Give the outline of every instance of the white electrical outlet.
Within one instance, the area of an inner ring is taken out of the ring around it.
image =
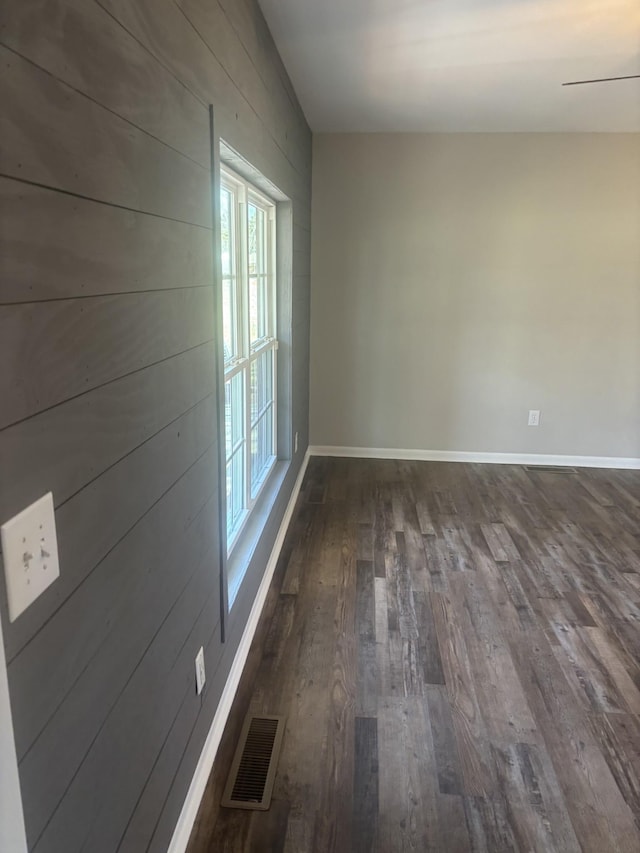
[[[10,621],[14,621],[60,574],[58,556],[53,497],[52,493],[48,493],[7,522],[0,528],[7,589],[8,608]]]
[[[205,655],[202,646],[199,650],[195,659],[196,685],[197,695],[201,695],[206,679],[204,656]]]
[[[529,410],[528,421],[528,426],[532,426],[535,427],[539,426],[540,420],[540,410]]]
[[[298,433],[296,430],[294,438],[294,453],[297,453],[298,449]]]

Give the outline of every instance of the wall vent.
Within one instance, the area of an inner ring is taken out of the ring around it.
[[[270,804],[280,749],[284,733],[285,718],[281,716],[260,715],[246,718],[233,761],[221,803],[222,807],[261,810],[267,810]]]

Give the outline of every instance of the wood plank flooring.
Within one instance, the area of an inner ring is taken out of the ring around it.
[[[640,849],[640,472],[582,469],[576,474],[529,472],[518,466],[504,466],[312,458],[265,611],[191,840],[189,853],[284,851],[291,853],[435,851],[454,853],[513,851],[571,851],[639,853]],[[255,712],[286,714],[287,724],[271,810],[265,813],[220,809],[218,804],[241,721],[248,707]]]

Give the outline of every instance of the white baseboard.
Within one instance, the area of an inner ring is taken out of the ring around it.
[[[541,465],[603,468],[626,469],[640,469],[640,458],[558,455],[511,453],[426,450],[387,448],[348,447],[336,446],[310,446],[308,451],[311,456],[324,456],[425,461],[464,462],[521,465]]]
[[[217,709],[203,748],[167,853],[182,853],[186,851],[191,833],[232,705],[250,648],[262,611],[284,540],[296,503],[310,456],[309,450],[307,450],[294,486],[277,535],[260,585],[234,659]]]

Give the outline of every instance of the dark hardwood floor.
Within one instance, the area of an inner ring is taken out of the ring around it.
[[[394,853],[401,851],[590,851],[640,852],[640,472],[584,469],[575,474],[529,472],[519,466],[504,466],[311,458],[295,514],[193,835],[189,853],[287,851],[291,853]],[[265,813],[220,809],[218,805],[241,722],[248,709],[288,716],[271,809]]]

